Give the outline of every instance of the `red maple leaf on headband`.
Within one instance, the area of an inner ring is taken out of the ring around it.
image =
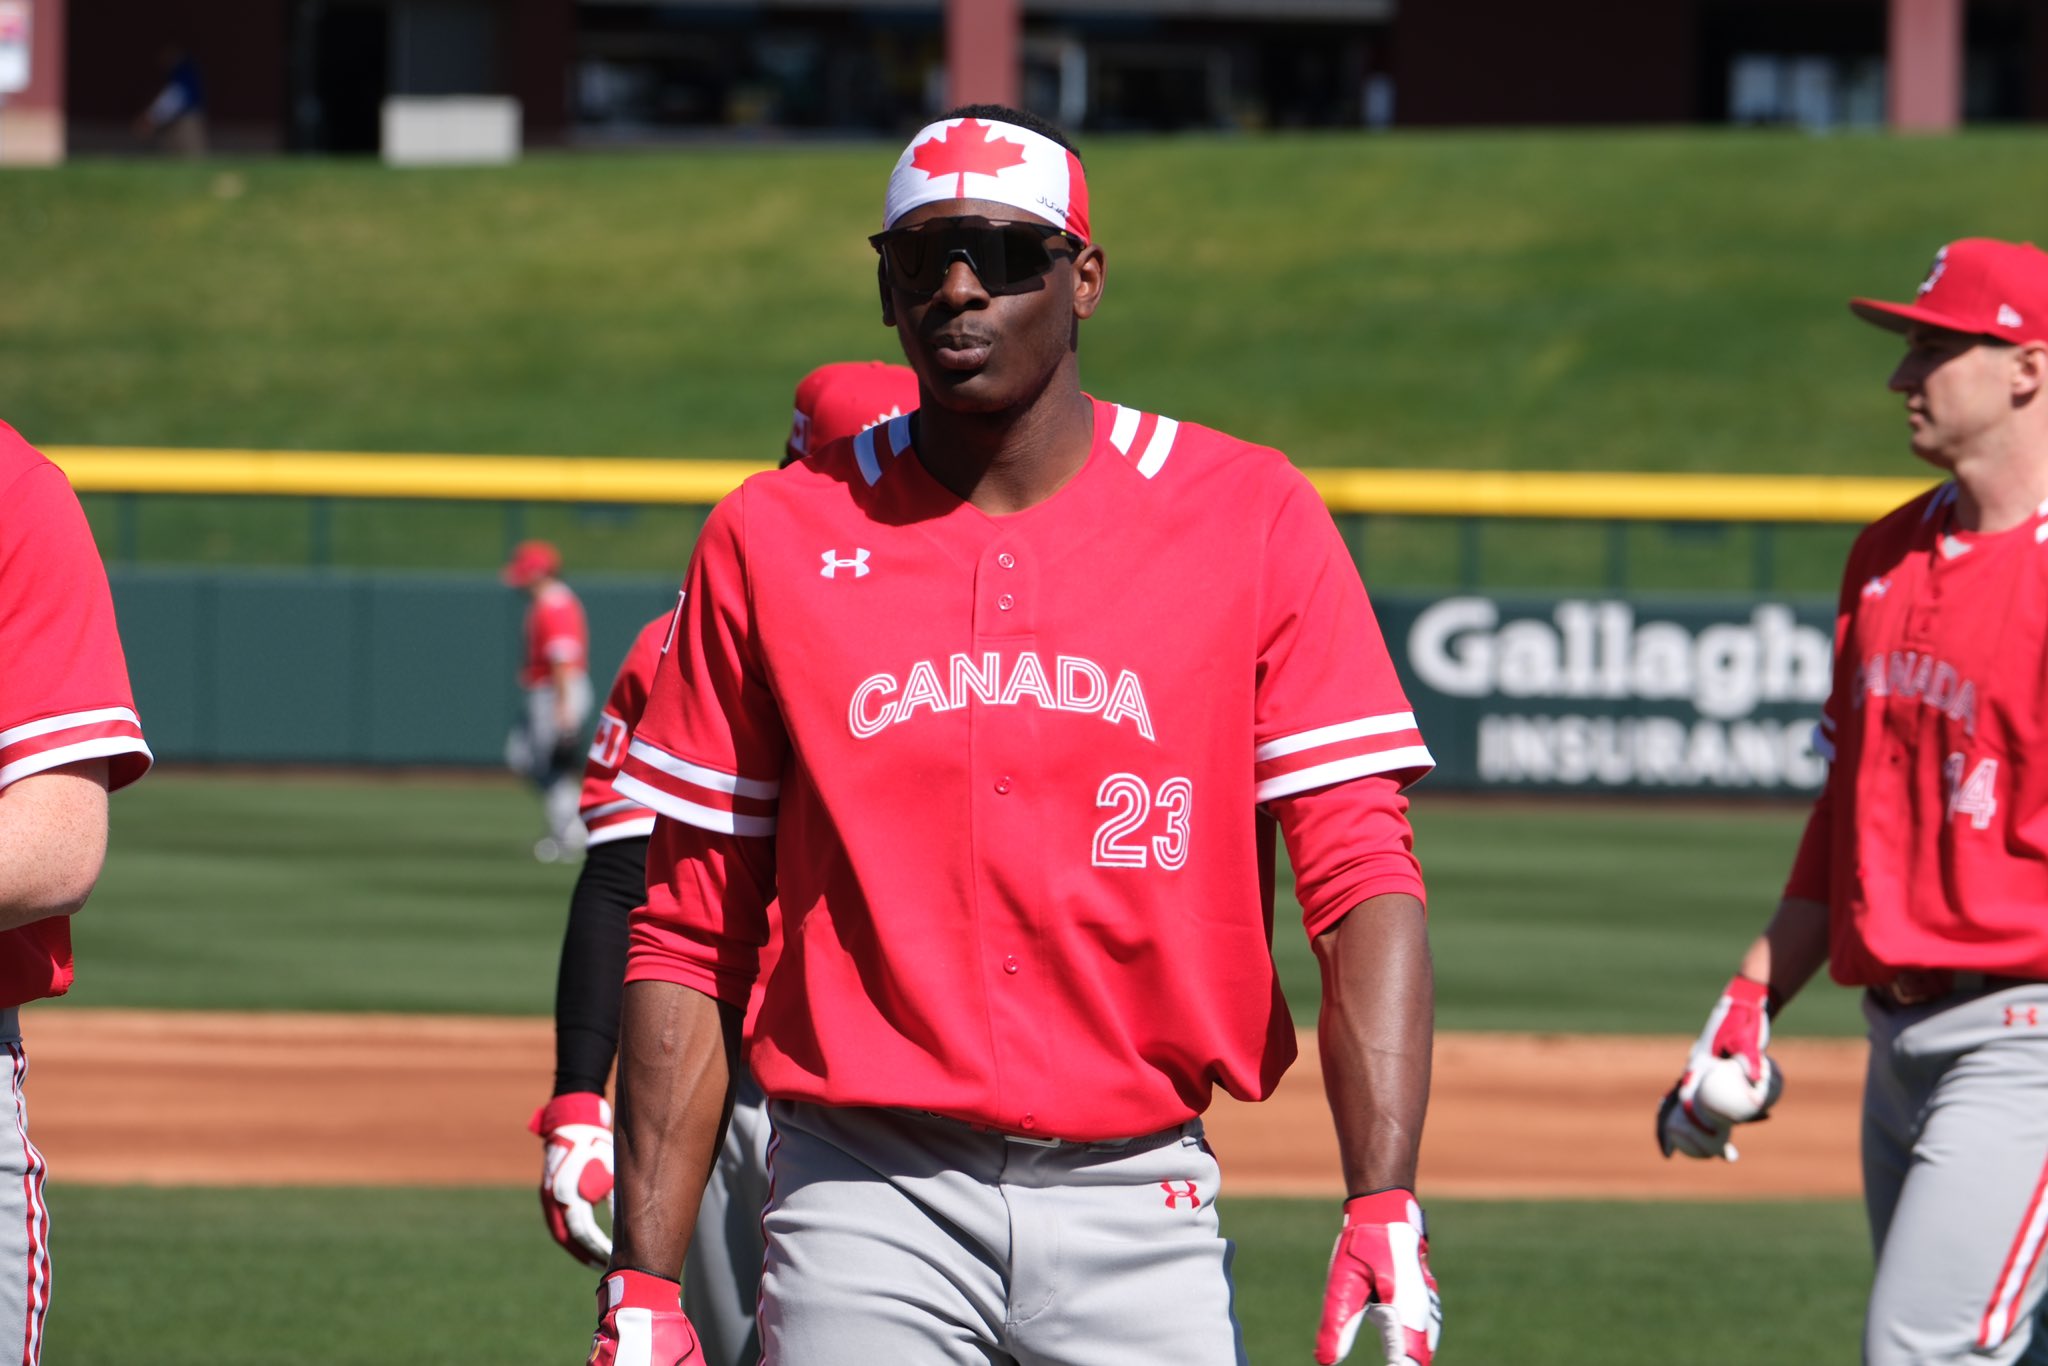
[[[965,198],[964,174],[973,173],[995,176],[1010,167],[1024,164],[1023,148],[1017,144],[989,139],[990,125],[969,118],[945,133],[918,146],[913,155],[912,166],[934,178],[949,174],[961,176],[954,197]]]

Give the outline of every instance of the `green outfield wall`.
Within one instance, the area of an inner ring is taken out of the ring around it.
[[[1828,686],[1832,604],[1825,600],[1733,596],[1660,598],[1611,594],[1381,594],[1381,625],[1438,766],[1432,788],[1793,795],[1814,790],[1823,772],[1809,737]],[[483,574],[118,567],[110,573],[139,706],[154,751],[166,762],[488,766],[497,764],[520,701],[515,683],[524,599]],[[591,621],[593,670],[602,689],[640,625],[674,603],[672,580],[638,576],[576,579]]]
[[[117,567],[109,572],[137,699],[152,748],[166,762],[480,765],[497,763],[519,700],[515,680],[525,599],[484,574],[197,570]],[[590,619],[594,671],[608,679],[639,626],[674,603],[675,584],[643,577],[627,581],[592,578],[576,582]]]

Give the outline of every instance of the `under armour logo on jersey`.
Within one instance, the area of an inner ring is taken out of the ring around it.
[[[1199,1198],[1197,1184],[1193,1179],[1181,1182],[1163,1181],[1158,1184],[1166,1193],[1165,1206],[1170,1209],[1178,1208],[1181,1200],[1186,1199],[1190,1208],[1199,1208]],[[1181,1189],[1176,1189],[1177,1184]]]
[[[834,578],[838,570],[844,568],[851,569],[855,578],[863,577],[871,572],[868,566],[870,552],[865,548],[857,548],[852,558],[837,558],[834,550],[827,550],[821,553],[822,564],[821,577]]]
[[[1877,577],[1871,577],[1861,589],[1861,595],[1863,599],[1881,598],[1888,592],[1889,584],[1888,579]]]
[[[2006,1006],[2004,1010],[2004,1024],[2007,1029],[2023,1025],[2027,1027],[2039,1027],[2039,1006]]]

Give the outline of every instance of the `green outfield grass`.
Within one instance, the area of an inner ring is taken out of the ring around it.
[[[1852,471],[1909,469],[1896,403],[1881,392],[1896,346],[1843,311],[1850,293],[1907,294],[1940,241],[1969,233],[2035,236],[2048,213],[2047,133],[1993,130],[1929,139],[1701,131],[1086,138],[1094,226],[1110,255],[1109,298],[1087,330],[1087,382],[1099,393],[1278,444],[1304,463],[1439,467]],[[92,162],[0,177],[0,235],[36,265],[11,277],[0,319],[0,414],[38,441],[773,458],[795,378],[820,360],[894,354],[877,315],[869,247],[895,142],[539,157],[505,169],[409,169],[303,159],[167,164]]]
[[[1282,447],[1303,465],[1913,474],[1897,400],[1882,389],[1899,348],[1843,310],[1849,294],[1906,295],[1939,242],[1970,232],[2033,236],[2048,213],[2047,133],[2003,130],[1927,139],[1699,131],[1108,138],[1089,141],[1095,225],[1111,256],[1109,299],[1086,330],[1085,381],[1096,393]],[[0,178],[0,235],[37,263],[10,280],[0,319],[0,414],[37,442],[773,459],[780,452],[794,379],[822,360],[898,355],[878,316],[867,244],[894,143],[535,157],[509,169],[406,169],[299,158],[186,164],[91,162]],[[317,528],[298,500],[91,499],[88,508],[109,554],[155,560],[487,567],[501,556],[509,532],[499,507],[336,502]],[[1797,591],[1831,591],[1846,532],[1790,533],[1764,548],[1746,531],[1645,526],[1632,533],[1633,586],[1747,588],[1760,560]],[[699,511],[533,508],[521,530],[561,540],[578,568],[673,571],[686,554]],[[1482,582],[1584,586],[1607,581],[1610,547],[1596,526],[1489,529]],[[1453,527],[1405,521],[1368,527],[1364,568],[1374,584],[1445,586],[1466,569]]]
[[[545,1238],[528,1189],[455,1191],[57,1189],[52,1193],[58,1264],[46,1359],[75,1366],[381,1366],[398,1361],[550,1366],[578,1360],[592,1322],[591,1277]],[[1707,1366],[1766,1361],[1825,1366],[1854,1363],[1868,1267],[1860,1209],[1841,1203],[1706,1206],[1441,1202],[1432,1208],[1432,1259],[1447,1305],[1443,1366]],[[1326,1202],[1224,1199],[1224,1229],[1237,1243],[1238,1310],[1253,1363],[1308,1362],[1335,1212]]]
[[[535,864],[528,851],[538,825],[537,797],[508,780],[222,776],[161,772],[114,799],[113,852],[94,900],[73,924],[82,969],[70,1005],[546,1014],[573,868]],[[1412,814],[1431,892],[1441,1028],[1689,1033],[1774,902],[1803,820],[1794,808],[1750,810],[1433,799],[1424,786]],[[1312,1023],[1317,975],[1290,896],[1283,895],[1275,952],[1300,1024]],[[1816,988],[1788,1015],[1787,1028],[1800,1033],[1860,1033],[1850,993]]]

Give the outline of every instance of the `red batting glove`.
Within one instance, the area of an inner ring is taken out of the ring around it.
[[[1397,1188],[1349,1199],[1345,1206],[1345,1222],[1333,1250],[1315,1354],[1319,1366],[1333,1366],[1347,1357],[1364,1322],[1369,1319],[1377,1331],[1386,1366],[1429,1366],[1441,1335],[1442,1313],[1436,1280],[1429,1269],[1424,1219],[1411,1191]]]
[[[704,1363],[696,1333],[680,1306],[681,1285],[676,1281],[633,1270],[620,1270],[607,1275],[598,1288],[600,1319],[587,1366],[681,1366]]]
[[[1766,1075],[1764,1056],[1770,1037],[1767,985],[1737,974],[1724,988],[1692,1049],[1684,1073],[1662,1099],[1657,1120],[1658,1142],[1665,1158],[1675,1151],[1692,1157],[1736,1159],[1736,1150],[1728,1140],[1731,1126],[1717,1117],[1701,1113],[1693,1103],[1707,1065],[1722,1057],[1738,1059],[1752,1084],[1760,1083]]]
[[[560,1246],[585,1263],[602,1270],[608,1263],[613,1243],[595,1217],[594,1205],[601,1201],[609,1205],[614,1182],[611,1108],[601,1095],[586,1092],[558,1095],[534,1114],[528,1128],[544,1140],[544,1166],[539,1189],[540,1203],[551,1235]]]
[[[1732,978],[1718,1000],[1694,1049],[1693,1067],[1714,1058],[1731,1057],[1741,1060],[1748,1079],[1755,1084],[1764,1078],[1763,1058],[1770,1038],[1767,985],[1739,975]]]

